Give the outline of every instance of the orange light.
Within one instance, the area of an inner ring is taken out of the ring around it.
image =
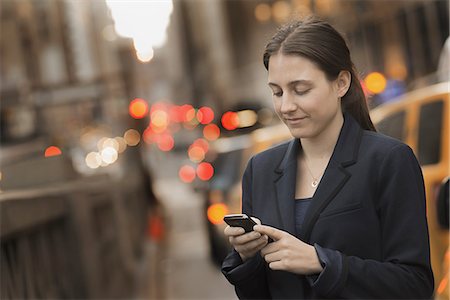
[[[172,107],[171,105],[169,112],[170,120],[174,122],[179,123],[184,121],[184,114],[181,106],[173,105]]]
[[[272,7],[272,15],[275,21],[282,23],[287,21],[291,12],[291,8],[289,3],[285,1],[281,0],[279,0],[274,3]]]
[[[193,143],[193,145],[195,145],[201,147],[204,151],[205,153],[208,152],[209,148],[209,144],[205,139],[199,138],[200,139],[196,139]]]
[[[167,111],[167,104],[163,102],[155,102],[157,103],[153,103],[150,110],[150,114],[151,114],[156,111]]]
[[[190,160],[197,163],[202,161],[205,157],[205,152],[203,148],[201,146],[193,144],[193,145],[190,146],[188,150],[188,155]]]
[[[169,124],[169,120],[168,115],[164,110],[158,109],[154,110],[151,114],[151,127],[154,132],[159,133],[164,132],[167,128]]]
[[[146,101],[140,98],[135,98],[137,99],[132,100],[129,105],[129,113],[133,118],[137,119],[141,119],[145,117],[148,112],[148,105]]]
[[[186,122],[190,122],[193,121],[193,120],[196,116],[196,110],[194,108],[190,108],[190,109],[186,111],[185,116],[185,118]]]
[[[158,140],[157,144],[159,149],[166,152],[172,150],[174,146],[174,140],[172,136],[168,134],[162,134],[158,139]]]
[[[206,181],[212,178],[212,177],[214,173],[214,169],[210,163],[204,162],[199,164],[196,171],[197,175],[201,180]]]
[[[239,118],[237,113],[235,112],[227,111],[229,112],[224,113],[221,119],[222,126],[226,129],[228,130],[232,130],[236,129],[239,125]]]
[[[153,144],[151,143],[155,142],[155,133],[151,127],[151,125],[144,130],[143,135],[144,142],[148,144]]]
[[[179,113],[181,117],[181,121],[184,122],[188,121],[187,120],[186,116],[188,112],[192,110],[194,108],[191,105],[187,104],[186,104],[179,107]],[[194,112],[195,114],[195,111]]]
[[[217,125],[213,124],[208,124],[210,125],[206,125],[203,130],[203,134],[206,139],[210,141],[213,141],[218,139],[220,135],[220,129]]]
[[[45,151],[45,152],[44,156],[47,157],[57,156],[62,154],[62,152],[59,147],[53,146],[49,146]]]
[[[261,3],[256,6],[254,13],[256,19],[260,22],[266,22],[270,20],[271,16],[271,8],[268,4],[264,3]]]
[[[204,106],[199,109],[197,113],[197,118],[200,123],[204,125],[211,123],[214,119],[214,112],[211,108]]]
[[[183,182],[188,183],[192,182],[195,178],[196,177],[196,173],[195,169],[191,166],[187,165],[185,165],[181,167],[179,171],[179,177]]]
[[[218,225],[223,223],[223,219],[226,214],[228,214],[228,209],[226,205],[222,203],[215,203],[208,207],[207,212],[207,216],[209,221],[213,224]]]
[[[385,77],[382,74],[378,72],[373,72],[368,75],[367,76],[364,81],[368,90],[373,93],[376,94],[383,92],[385,90],[387,82]]]

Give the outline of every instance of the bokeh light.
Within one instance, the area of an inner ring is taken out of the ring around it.
[[[265,3],[259,3],[255,8],[254,14],[256,19],[260,22],[266,22],[270,20],[271,16],[271,6]]]
[[[213,224],[218,225],[223,223],[223,219],[226,214],[228,214],[228,210],[227,206],[223,203],[215,203],[208,207],[207,212],[207,216],[209,221]]]
[[[211,179],[214,174],[214,170],[213,166],[209,163],[205,162],[201,163],[197,166],[197,168],[196,173],[199,178],[204,181]]]
[[[102,161],[106,163],[107,164],[111,164],[115,162],[118,158],[118,154],[117,150],[111,147],[105,147],[100,153]]]
[[[233,130],[239,127],[239,118],[237,113],[229,111],[224,113],[221,119],[222,126],[226,129],[229,130]]]
[[[201,146],[193,144],[189,147],[188,152],[189,159],[193,162],[197,163],[203,161],[205,157],[206,152],[205,151]]]
[[[272,14],[275,21],[279,23],[283,23],[287,21],[289,17],[291,12],[291,8],[289,3],[288,2],[283,0],[279,0],[274,3],[272,7]]]
[[[197,118],[200,123],[204,125],[211,123],[214,119],[214,112],[210,107],[206,107],[206,106],[200,108],[197,113]]]
[[[191,166],[187,165],[185,165],[181,167],[179,171],[179,177],[183,182],[188,183],[192,182],[195,178],[196,177],[196,173],[195,169]]]
[[[208,152],[209,148],[209,144],[205,139],[199,138],[200,139],[196,139],[193,143],[193,145],[196,145],[201,147],[205,152],[205,153]]]
[[[48,146],[50,147],[46,148],[44,155],[46,157],[50,157],[57,156],[62,154],[62,152],[59,147],[53,146]]]
[[[145,143],[150,144],[154,143],[156,140],[156,134],[153,130],[151,126],[150,126],[146,128],[143,133],[143,138]]]
[[[138,131],[134,129],[130,129],[126,131],[124,135],[124,138],[128,146],[136,146],[140,141],[140,135]]]
[[[145,117],[147,115],[148,111],[148,106],[147,102],[143,99],[139,98],[135,98],[137,99],[132,100],[129,105],[129,113],[133,118],[137,119],[141,119]]]
[[[119,151],[119,142],[112,138],[105,138],[107,137],[100,139],[97,145],[99,152],[107,147],[111,147],[114,148],[118,153]]]
[[[219,138],[220,134],[220,129],[217,125],[213,124],[209,124],[205,126],[203,130],[203,135],[207,140],[212,141],[216,140]]]
[[[94,169],[99,168],[102,163],[102,159],[101,155],[97,152],[91,152],[89,153],[88,153],[85,159],[86,164],[89,168]]]
[[[364,81],[366,86],[369,91],[375,94],[376,94],[380,93],[384,91],[386,87],[387,81],[383,74],[382,74],[378,72],[373,72],[369,74],[368,74],[365,79]]]
[[[250,127],[256,124],[257,120],[258,120],[258,116],[255,111],[251,110],[242,110],[244,111],[240,111],[237,113],[238,117],[239,127],[242,128],[246,127]]]
[[[186,121],[189,122],[193,120],[195,118],[196,114],[196,110],[194,108],[190,108],[187,112],[186,110]]]
[[[157,144],[158,148],[162,151],[169,151],[173,149],[174,145],[174,140],[172,136],[170,134],[166,133],[160,135],[157,140]]]
[[[118,146],[118,152],[121,153],[125,151],[127,147],[127,144],[124,138],[122,137],[116,137],[113,139],[117,142]]]

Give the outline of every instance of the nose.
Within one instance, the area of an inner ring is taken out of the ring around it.
[[[288,93],[284,93],[281,100],[280,112],[283,114],[288,114],[294,112],[297,108],[297,106],[292,96]]]

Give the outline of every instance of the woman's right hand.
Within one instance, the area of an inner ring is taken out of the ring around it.
[[[224,233],[228,238],[230,243],[239,254],[241,258],[244,262],[248,259],[254,256],[255,254],[266,246],[268,242],[268,235],[262,235],[255,231],[245,233],[244,229],[240,227],[235,227],[227,226],[224,231]],[[261,224],[259,219],[251,217],[257,224]]]

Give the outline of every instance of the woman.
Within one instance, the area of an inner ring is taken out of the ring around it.
[[[243,213],[259,218],[253,232],[244,234],[243,228],[229,226],[224,230],[234,248],[224,261],[221,271],[235,287],[238,298],[277,299],[345,298],[430,298],[433,292],[433,277],[430,265],[428,231],[425,210],[425,196],[421,169],[411,149],[403,143],[377,133],[370,119],[365,98],[344,40],[340,34],[328,23],[312,18],[285,26],[276,33],[266,47],[264,55],[264,64],[268,72],[268,84],[272,91],[275,110],[294,136],[293,140],[254,156],[249,162],[243,177]]]

